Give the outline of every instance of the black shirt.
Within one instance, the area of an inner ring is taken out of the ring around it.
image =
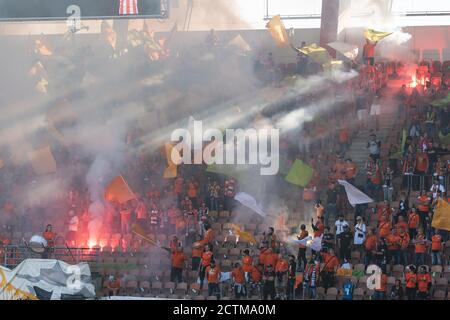
[[[351,243],[352,243],[353,237],[352,233],[349,231],[345,231],[347,232],[344,232],[339,235],[341,246],[341,247],[346,248],[350,247]]]
[[[276,273],[273,271],[265,271],[264,273],[264,277],[269,278],[269,277],[273,277],[273,280],[269,280],[267,278],[264,282],[264,286],[274,287],[275,285],[275,279]]]
[[[327,204],[336,204],[337,200],[338,192],[335,188],[331,189],[328,189],[327,192]]]

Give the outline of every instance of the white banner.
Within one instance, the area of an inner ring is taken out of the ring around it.
[[[338,180],[339,184],[343,186],[344,186],[349,202],[353,207],[357,204],[364,204],[373,202],[373,199],[372,199],[364,193],[355,187],[351,184],[344,180]]]
[[[239,202],[243,205],[251,209],[263,217],[267,216],[266,215],[266,214],[263,210],[261,205],[257,203],[256,199],[250,195],[246,193],[242,192],[240,192],[235,195],[234,199]]]

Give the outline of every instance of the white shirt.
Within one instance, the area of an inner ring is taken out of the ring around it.
[[[349,226],[348,222],[344,220],[343,221],[337,220],[335,223],[336,231],[336,235],[337,235],[341,234],[344,230],[344,226]]]
[[[441,193],[445,192],[445,187],[441,184],[433,184],[430,189],[433,193],[433,199],[436,199],[437,195],[437,191],[440,191]]]
[[[355,225],[354,243],[355,245],[359,245],[363,244],[366,237],[366,225],[363,223],[359,223]]]

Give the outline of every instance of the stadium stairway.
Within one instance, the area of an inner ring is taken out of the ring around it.
[[[380,113],[380,126],[379,131],[375,131],[377,139],[381,140],[383,146],[386,141],[390,131],[394,129],[398,120],[398,103],[393,97],[398,89],[391,86],[384,89],[382,95],[376,103],[381,105]],[[369,121],[369,125],[361,129],[358,134],[353,140],[349,150],[346,154],[346,158],[351,158],[357,165],[359,170],[355,182],[356,186],[361,186],[365,185],[365,172],[364,167],[369,154],[367,147],[367,143],[369,139],[369,136],[375,126]]]

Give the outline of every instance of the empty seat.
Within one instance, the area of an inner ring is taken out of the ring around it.
[[[441,290],[436,290],[433,295],[433,298],[436,300],[444,300],[446,299],[446,295],[445,291]]]
[[[184,296],[187,292],[187,287],[188,289],[187,283],[183,282],[179,283],[178,283],[175,290],[175,293],[180,296]]]
[[[154,282],[152,282],[150,291],[153,295],[157,295],[160,294],[160,293],[162,289],[162,282],[158,281]]]

